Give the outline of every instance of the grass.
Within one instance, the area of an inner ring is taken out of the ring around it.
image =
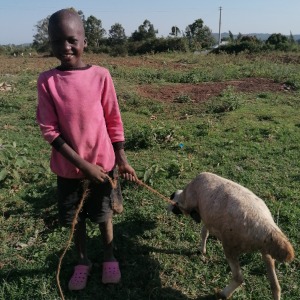
[[[173,54],[121,59],[92,55],[87,57],[88,61],[104,65],[110,69],[115,80],[127,138],[127,154],[139,177],[165,196],[182,187],[202,171],[211,171],[243,184],[265,200],[275,219],[295,247],[296,259],[290,264],[277,264],[277,273],[282,289],[282,299],[297,300],[300,294],[299,233],[300,207],[299,203],[300,159],[300,100],[300,67],[298,63],[286,63],[286,54],[277,53],[264,56],[237,55],[201,56]],[[40,71],[56,66],[57,62],[54,58],[35,57],[30,59],[1,57],[0,82],[4,81],[12,85],[13,91],[0,92],[0,197],[1,204],[0,230],[0,299],[59,299],[55,276],[58,260],[69,233],[68,229],[59,227],[57,220],[55,188],[57,180],[48,168],[50,148],[42,139],[35,121],[36,91],[36,79]],[[227,283],[231,274],[220,243],[212,237],[208,241],[207,257],[199,254],[200,227],[190,219],[167,214],[164,201],[144,188],[122,181],[125,211],[114,219],[116,255],[120,262],[122,273],[122,283],[114,287],[102,285],[100,281],[102,250],[98,231],[93,223],[88,226],[90,255],[95,265],[86,290],[76,293],[67,291],[67,283],[73,269],[75,254],[73,247],[68,251],[61,270],[61,282],[66,299],[144,300],[161,299],[214,299],[213,293]],[[249,77],[264,77],[293,86],[293,90],[288,92],[238,93],[229,88],[217,97],[201,104],[195,103],[184,93],[172,102],[166,103],[144,98],[135,91],[139,83],[160,84],[184,82],[197,84],[206,81],[235,80]],[[271,299],[271,293],[264,266],[258,253],[242,255],[241,262],[245,283],[234,294],[233,299]],[[154,114],[158,117],[154,120],[149,117]],[[289,61],[294,61],[292,54]]]

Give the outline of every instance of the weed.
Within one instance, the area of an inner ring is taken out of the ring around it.
[[[240,98],[238,94],[234,92],[234,88],[231,86],[229,86],[222,93],[219,97],[215,98],[207,104],[207,110],[205,110],[209,113],[221,113],[233,111],[237,109],[241,106],[241,103]]]
[[[191,96],[187,95],[181,94],[183,95],[180,95],[176,97],[175,96],[174,102],[181,103],[189,103],[194,101],[189,97]]]

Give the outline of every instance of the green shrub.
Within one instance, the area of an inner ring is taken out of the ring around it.
[[[206,112],[213,113],[222,113],[226,112],[233,111],[239,108],[241,104],[239,100],[238,94],[234,93],[234,88],[230,85],[226,90],[222,92],[222,94],[218,97],[214,98],[210,101],[207,103],[207,107]]]

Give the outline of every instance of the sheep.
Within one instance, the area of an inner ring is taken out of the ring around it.
[[[174,203],[169,205],[169,209],[176,213],[182,213],[190,216],[199,223],[202,219],[203,225],[201,236],[201,250],[204,255],[206,252],[206,243],[209,233],[213,235],[221,241],[225,255],[232,272],[232,277],[231,282],[217,295],[223,299],[227,299],[232,296],[233,292],[243,283],[243,277],[238,259],[240,254],[249,252],[260,251],[267,270],[268,279],[269,279],[274,300],[280,300],[281,290],[275,271],[275,259],[281,262],[291,262],[294,258],[294,250],[288,239],[275,223],[269,210],[265,203],[261,199],[248,189],[232,181],[208,172],[201,173],[182,190],[175,192],[171,197]]]

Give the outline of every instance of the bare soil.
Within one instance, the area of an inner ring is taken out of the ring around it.
[[[179,97],[187,97],[193,101],[198,103],[205,101],[211,97],[219,96],[224,90],[230,86],[233,87],[236,92],[251,93],[276,92],[284,91],[290,88],[284,84],[275,82],[271,80],[267,79],[259,78],[248,78],[242,80],[234,81],[218,82],[214,82],[195,84],[176,84],[160,86],[156,86],[148,84],[139,86],[139,94],[144,97],[150,98],[162,101],[173,101]]]

